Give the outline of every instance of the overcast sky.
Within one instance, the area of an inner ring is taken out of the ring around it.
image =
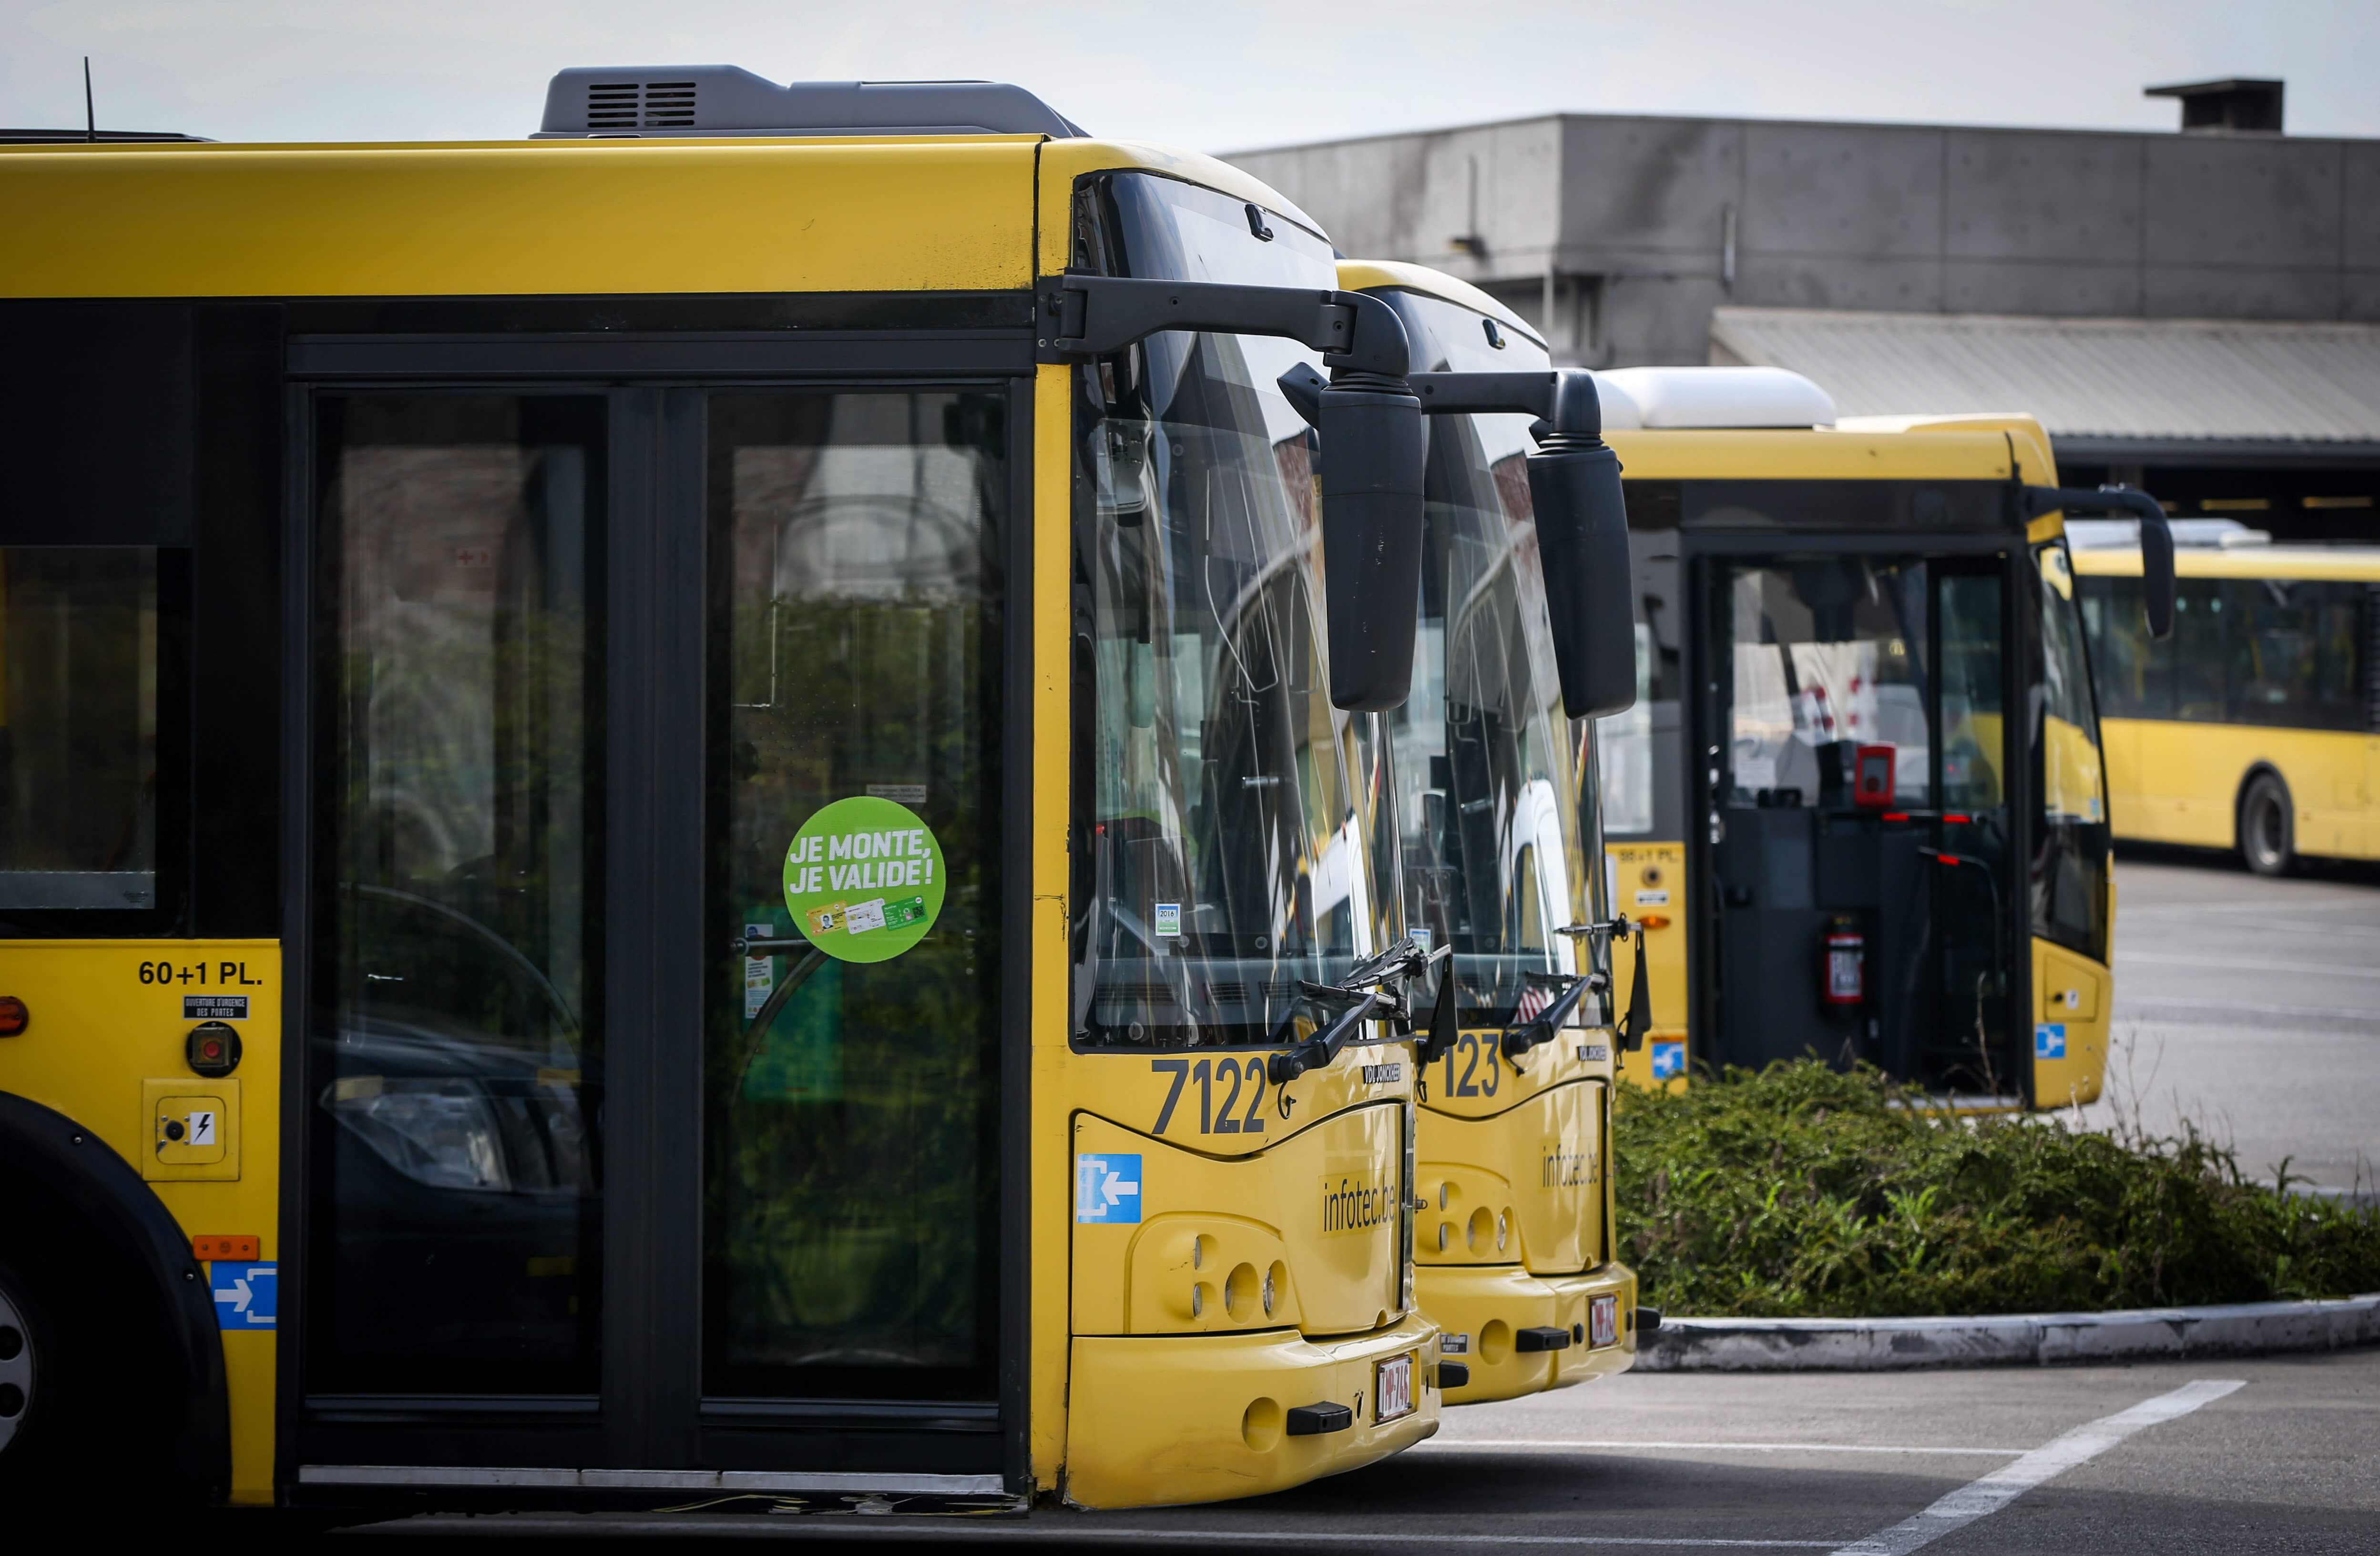
[[[561,66],[731,63],[777,79],[985,78],[1020,83],[1095,133],[1226,151],[1564,111],[2171,129],[2177,106],[2140,96],[2143,85],[2235,75],[2286,78],[2291,134],[2380,136],[2380,0],[1640,0],[1540,6],[1489,0],[1386,0],[1331,6],[1213,0],[1031,6],[890,0],[0,0],[0,126],[81,125],[81,56],[91,56],[101,127],[177,130],[229,140],[513,138],[535,128],[547,77]]]

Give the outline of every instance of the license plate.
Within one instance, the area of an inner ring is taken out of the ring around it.
[[[1384,1360],[1377,1368],[1375,1424],[1385,1423],[1412,1413],[1415,1407],[1413,1389],[1414,1357],[1409,1354]]]
[[[1616,1295],[1592,1297],[1590,1303],[1589,1324],[1589,1348],[1608,1346],[1618,1343],[1618,1303]]]

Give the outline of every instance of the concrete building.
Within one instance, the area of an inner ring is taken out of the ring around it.
[[[1231,157],[1321,220],[1348,254],[1428,262],[1483,286],[1543,330],[1560,361],[1596,367],[1752,360],[1805,371],[1833,393],[1843,414],[2030,408],[2051,427],[2067,480],[2128,480],[2186,511],[2227,512],[2289,535],[2380,533],[2380,140],[2284,137],[2280,82],[2235,80],[2154,90],[2180,98],[2185,129],[2168,134],[1570,115],[1240,153]]]

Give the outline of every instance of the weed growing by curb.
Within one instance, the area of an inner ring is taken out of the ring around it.
[[[2232,1155],[2189,1128],[2179,1137],[2113,1137],[2073,1128],[2060,1116],[1949,1118],[1919,1112],[1876,1070],[1844,1073],[1811,1059],[1699,1077],[1682,1094],[1625,1089],[1615,1126],[1620,1246],[1653,1307],[1699,1316],[1865,1317],[2094,1309],[2338,1296],[2380,1289],[2380,1210],[2348,1206],[2243,1178]]]

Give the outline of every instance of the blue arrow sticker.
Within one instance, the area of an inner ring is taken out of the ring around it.
[[[277,1265],[272,1262],[216,1261],[210,1265],[212,1295],[222,1331],[274,1330],[277,1307]]]
[[[2035,1027],[2035,1058],[2040,1059],[2064,1059],[2067,1052],[2067,1030],[2064,1023],[2041,1023]]]
[[[1682,1041],[1655,1042],[1651,1046],[1651,1057],[1653,1075],[1656,1079],[1665,1079],[1682,1076],[1685,1069],[1685,1045]]]
[[[1142,1157],[1137,1154],[1077,1153],[1076,1163],[1076,1207],[1078,1222],[1109,1224],[1137,1223],[1142,1221]]]

